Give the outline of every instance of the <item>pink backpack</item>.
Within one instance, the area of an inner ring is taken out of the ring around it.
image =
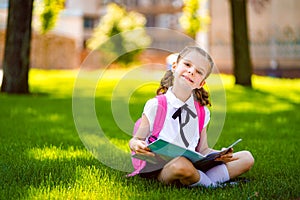
[[[158,139],[159,134],[163,127],[164,122],[166,117],[167,109],[167,100],[165,95],[158,95],[156,97],[158,101],[158,107],[156,113],[155,119],[154,121],[152,135],[148,138],[148,142],[151,143]],[[204,107],[199,104],[199,102],[195,101],[194,101],[197,112],[198,119],[199,125],[199,133],[200,135],[203,128],[204,123],[205,115]],[[134,168],[134,171],[130,174],[127,175],[129,176],[134,176],[140,172],[145,166],[146,165],[146,161],[134,158],[132,158],[132,164]],[[134,136],[139,127],[141,122],[141,118],[136,121],[134,128],[133,134]],[[131,154],[133,155],[136,153],[132,151]]]

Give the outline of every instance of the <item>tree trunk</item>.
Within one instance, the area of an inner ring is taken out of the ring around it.
[[[246,86],[252,86],[251,78],[252,72],[252,66],[250,58],[249,43],[248,37],[247,16],[247,12],[246,8],[247,0],[230,0],[231,6],[232,29],[233,48],[234,62],[234,68],[235,84]]]
[[[30,58],[31,27],[32,15],[33,4],[33,0],[10,0],[9,5],[7,25],[6,33],[5,48],[3,64],[3,80],[1,88],[1,92],[25,94],[29,92],[28,78]]]

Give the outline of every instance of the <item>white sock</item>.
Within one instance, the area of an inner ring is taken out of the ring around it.
[[[200,180],[197,182],[189,186],[191,187],[200,186],[211,187],[215,187],[219,184],[217,183],[222,183],[227,181],[230,179],[229,174],[227,168],[225,164],[221,164],[221,165],[216,166],[209,170],[205,173],[199,170],[198,171],[200,175]]]
[[[220,164],[222,165],[218,165],[212,168],[206,172],[207,177],[214,183],[216,184],[218,183],[222,183],[228,181],[230,179],[229,174],[227,168],[225,164]]]
[[[199,170],[198,171],[200,175],[200,180],[197,182],[189,186],[192,187],[199,186],[212,187],[216,185],[211,181],[211,180],[206,174]]]

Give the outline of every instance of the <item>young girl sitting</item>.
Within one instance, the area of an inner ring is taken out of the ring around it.
[[[206,106],[210,105],[208,94],[203,87],[205,80],[210,74],[214,64],[211,58],[205,51],[198,47],[192,46],[183,49],[179,54],[176,62],[173,63],[171,70],[167,71],[161,82],[161,87],[157,90],[157,94],[165,94],[167,101],[167,108],[165,122],[158,138],[161,138],[171,143],[199,152],[204,155],[217,150],[214,150],[208,147],[206,129],[210,119],[210,112]],[[244,151],[234,153],[232,148],[228,153],[214,160],[223,162],[205,172],[196,169],[191,162],[191,161],[184,157],[177,157],[168,162],[161,162],[158,164],[146,163],[146,166],[140,171],[139,176],[146,178],[154,178],[165,184],[179,183],[188,186],[210,186],[214,187],[221,183],[225,182],[246,172],[253,166],[254,160],[250,152]],[[137,154],[148,156],[155,156],[155,154],[148,149],[148,137],[151,136],[158,103],[157,99],[154,98],[147,101],[144,109],[139,128],[129,143],[130,149]],[[204,127],[199,135],[197,111],[194,104],[194,100],[198,101],[204,107],[205,113]],[[181,111],[181,119],[175,116],[179,108]]]

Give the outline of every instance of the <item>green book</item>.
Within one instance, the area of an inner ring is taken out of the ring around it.
[[[176,157],[182,156],[185,157],[191,161],[197,169],[204,171],[206,171],[211,168],[219,164],[223,163],[219,161],[214,161],[216,158],[227,153],[232,147],[242,140],[243,139],[239,139],[229,146],[223,150],[218,152],[213,152],[207,155],[203,155],[195,151],[190,150],[168,142],[162,139],[159,139],[149,145],[150,150],[156,154],[156,156],[154,157],[146,156],[138,154],[134,154],[133,157],[136,158],[143,160],[147,160],[146,161],[154,164],[162,160],[167,161],[169,161]]]

